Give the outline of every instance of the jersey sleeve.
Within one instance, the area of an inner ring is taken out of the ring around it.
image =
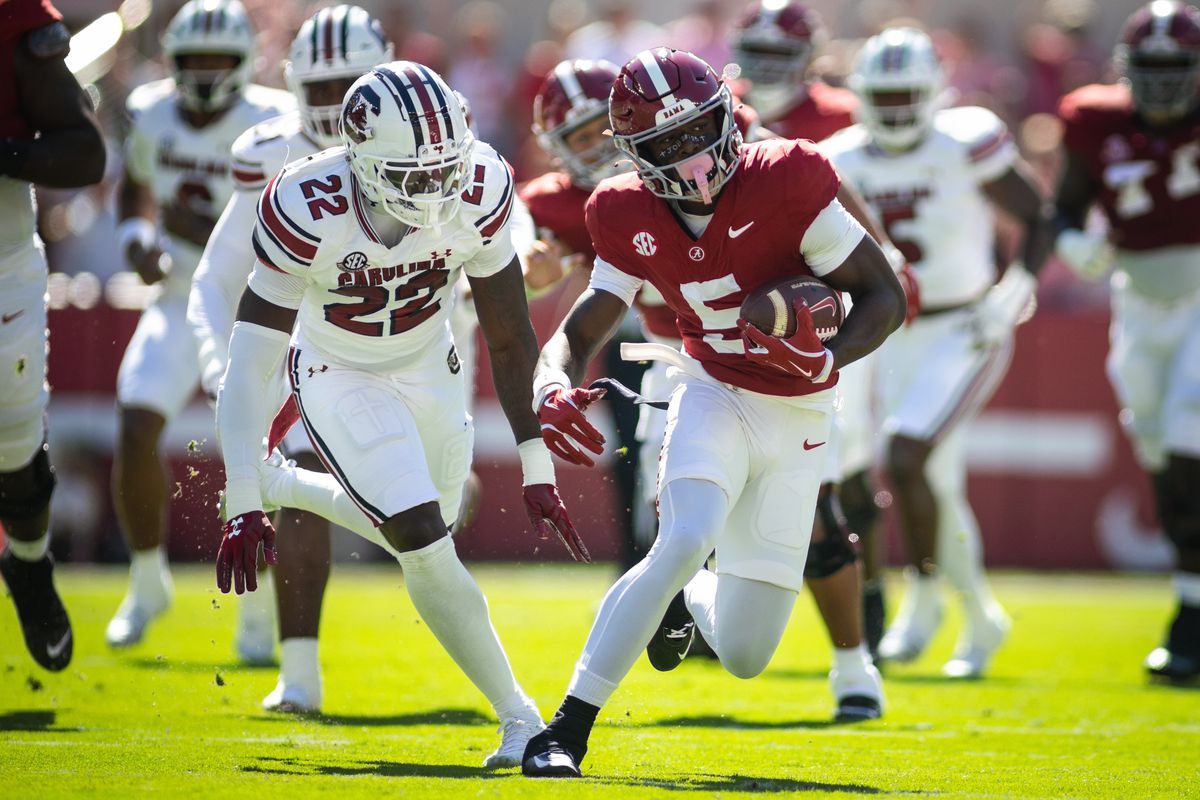
[[[987,183],[998,178],[1012,167],[1017,157],[1016,145],[1005,123],[991,111],[978,107],[966,107],[948,110],[953,120],[953,134],[965,145],[967,168],[978,183]]]
[[[503,158],[489,149],[476,162],[476,182],[464,195],[463,210],[480,236],[481,246],[473,258],[464,264],[464,270],[469,277],[484,278],[503,270],[516,256],[512,235],[513,210],[517,203],[515,182],[512,168]]]
[[[296,220],[303,219],[296,212],[305,210],[304,206],[298,203],[290,210],[288,200],[299,193],[286,179],[289,172],[285,170],[271,179],[261,193],[256,208],[256,222],[251,241],[257,261],[276,272],[304,276],[316,256],[320,240],[314,233],[298,224]]]
[[[785,197],[788,201],[780,221],[798,232],[800,238],[796,243],[797,250],[803,254],[807,249],[815,253],[816,249],[804,245],[808,230],[826,208],[836,201],[840,178],[832,163],[810,141],[796,140],[780,145],[786,148],[774,172],[779,190],[767,193],[775,198]]]
[[[628,306],[632,305],[644,283],[643,279],[632,276],[606,261],[601,257],[596,257],[590,277],[588,289],[605,291],[616,296]]]
[[[260,140],[259,125],[240,134],[231,149],[231,172],[235,190],[240,192],[261,191],[278,168],[268,171],[271,166],[265,163],[258,145]]]
[[[9,0],[0,11],[0,42],[16,39],[30,31],[60,23],[63,17],[48,0]]]
[[[800,251],[813,274],[819,277],[826,275],[841,265],[859,244],[867,232],[836,198],[820,212],[806,231],[802,240]]]
[[[609,234],[610,226],[605,224],[605,220],[614,218],[607,217],[601,207],[607,207],[609,199],[608,191],[602,186],[589,197],[585,207],[585,223],[595,251],[597,263],[602,260],[616,269],[628,275],[643,281],[648,278],[631,259],[623,257],[618,249],[612,245]]]
[[[255,264],[248,281],[248,288],[261,298],[275,305],[294,310],[299,308],[308,282],[302,277],[281,272],[270,267],[260,261]]]

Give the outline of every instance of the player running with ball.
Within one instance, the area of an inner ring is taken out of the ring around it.
[[[881,250],[835,198],[839,183],[833,168],[806,142],[771,140],[744,146],[736,129],[730,91],[704,61],[689,53],[661,48],[640,53],[623,67],[610,95],[610,122],[618,145],[636,164],[638,171],[601,182],[587,205],[587,224],[598,256],[589,287],[543,350],[535,382],[536,404],[545,440],[560,457],[582,463],[580,447],[599,453],[604,440],[581,413],[598,394],[574,386],[646,281],[658,290],[678,316],[684,351],[646,344],[635,357],[670,359],[682,376],[672,397],[659,477],[660,532],[648,555],[615,583],[604,599],[562,705],[547,729],[530,740],[522,766],[527,776],[578,777],[593,722],[648,640],[653,661],[684,657],[697,626],[729,672],[746,679],[762,672],[776,650],[801,586],[819,485],[825,473],[838,367],[874,351],[904,318],[905,296]],[[797,306],[797,332],[787,340],[767,336],[739,321],[739,308],[749,292],[768,282],[814,274],[853,297],[854,309],[828,347],[817,338],[806,306]],[[715,546],[717,573],[701,568]]]

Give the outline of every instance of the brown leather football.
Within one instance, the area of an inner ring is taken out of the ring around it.
[[[800,297],[806,304],[813,317],[815,329],[821,341],[826,341],[835,335],[844,320],[845,312],[839,293],[817,278],[811,277],[796,277],[778,281],[759,287],[748,294],[741,307],[740,313],[742,318],[763,332],[778,338],[787,338],[795,334],[796,326],[794,300]]]

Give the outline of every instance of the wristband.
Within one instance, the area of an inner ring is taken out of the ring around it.
[[[568,390],[571,386],[571,380],[562,370],[539,370],[533,380],[533,409],[535,413],[539,410],[547,394],[557,386]]]
[[[528,440],[518,444],[517,449],[522,468],[523,478],[523,486],[528,486],[536,484],[555,484],[555,472],[550,452],[542,440],[538,438]]]
[[[124,220],[117,226],[116,235],[120,254],[124,257],[128,252],[130,244],[137,242],[143,249],[148,250],[155,246],[157,242],[157,229],[155,224],[146,218],[138,216],[133,216]]]

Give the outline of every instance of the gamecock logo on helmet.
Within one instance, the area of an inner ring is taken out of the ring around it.
[[[380,112],[380,98],[368,84],[358,88],[353,95],[345,104],[342,119],[342,126],[348,136],[357,143],[361,144],[374,135],[373,127],[370,123],[370,115],[378,116]]]

